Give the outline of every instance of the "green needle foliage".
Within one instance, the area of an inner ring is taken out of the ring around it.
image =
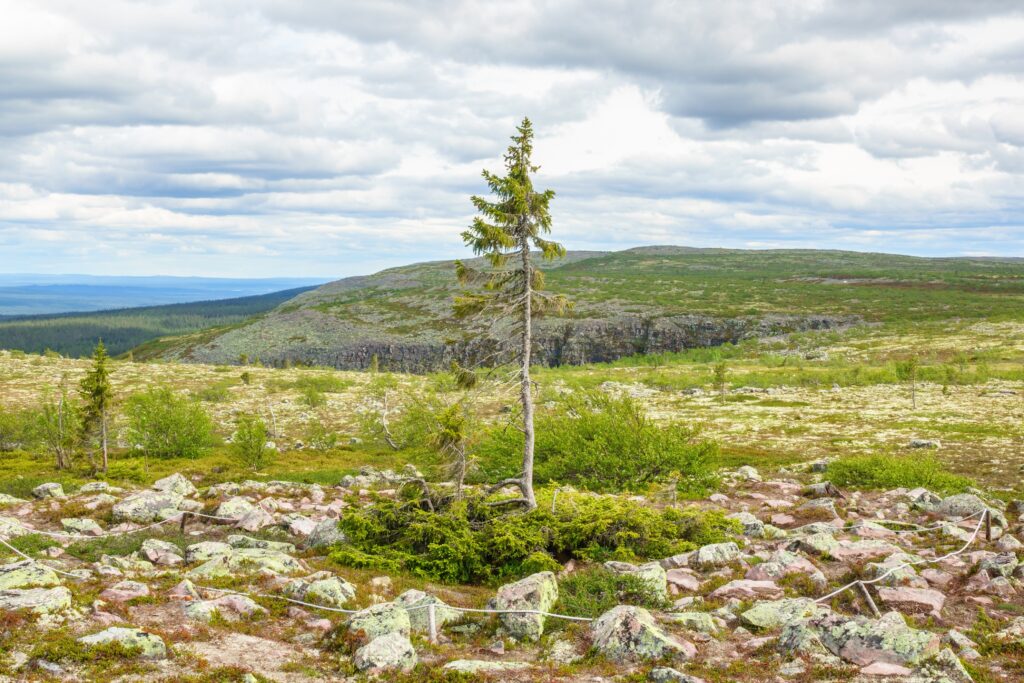
[[[113,398],[113,393],[110,381],[110,371],[108,365],[109,356],[101,339],[95,347],[92,358],[93,366],[83,379],[80,386],[80,393],[84,401],[83,419],[82,423],[85,433],[98,442],[101,452],[101,460],[100,471],[105,473],[108,468],[108,417]]]
[[[506,175],[502,176],[483,170],[483,177],[494,199],[473,196],[471,200],[479,214],[461,237],[476,255],[484,257],[490,267],[485,269],[474,268],[461,261],[456,261],[456,274],[461,285],[476,288],[455,298],[455,312],[458,317],[478,316],[487,318],[491,323],[488,329],[496,329],[495,322],[507,322],[508,335],[499,341],[499,349],[512,339],[516,348],[512,355],[517,360],[524,439],[522,471],[519,475],[499,484],[519,486],[521,498],[503,502],[521,503],[531,510],[537,506],[533,485],[533,457],[534,443],[533,402],[530,374],[533,317],[537,315],[564,311],[569,304],[563,295],[544,294],[544,273],[534,265],[532,249],[539,250],[543,259],[551,260],[566,255],[562,244],[544,238],[551,230],[552,222],[549,206],[554,194],[553,190],[535,191],[531,175],[540,168],[532,163],[533,131],[531,120],[524,118],[505,155]]]

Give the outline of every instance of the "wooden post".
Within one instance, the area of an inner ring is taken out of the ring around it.
[[[180,532],[184,534],[187,519],[190,513],[184,511],[181,516],[180,523]]]
[[[437,633],[435,603],[432,602],[427,605],[428,619],[428,631],[429,643],[436,644],[438,640]]]
[[[991,516],[990,511],[986,508],[983,513],[984,520],[985,524],[985,533],[986,541],[992,541],[991,522]]]
[[[866,585],[862,582],[858,581],[858,585],[875,618],[880,618],[881,614],[868,590]]]

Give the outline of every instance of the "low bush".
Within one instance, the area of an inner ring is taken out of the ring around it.
[[[975,484],[970,478],[949,472],[934,456],[927,455],[899,456],[877,455],[843,457],[829,464],[827,474],[831,482],[838,486],[877,489],[910,488],[923,487],[936,492],[947,493],[962,492]]]
[[[158,387],[131,396],[127,403],[128,427],[129,439],[148,456],[160,458],[183,457],[196,458],[213,442],[213,428],[212,421],[199,403],[166,388]]]
[[[238,422],[231,445],[233,454],[245,466],[256,471],[265,465],[270,458],[271,450],[267,445],[268,439],[267,427],[263,420],[252,416],[243,416]]]
[[[664,609],[669,605],[665,596],[648,582],[637,576],[615,574],[601,567],[594,567],[571,573],[559,581],[559,599],[554,611],[572,616],[588,617],[595,618],[620,604],[625,604],[655,609]]]
[[[675,481],[679,490],[693,494],[702,494],[715,484],[714,467],[720,452],[715,442],[699,438],[699,430],[677,423],[658,425],[647,417],[642,406],[629,396],[611,397],[599,392],[589,392],[564,398],[556,407],[538,416],[536,425],[535,474],[537,483],[559,483],[600,492],[639,491],[648,489],[653,484]],[[514,475],[521,468],[522,434],[518,429],[492,429],[476,450],[482,472],[489,478],[496,479]]]
[[[36,411],[26,410],[8,410],[0,407],[0,452],[7,452],[22,449],[28,449],[39,440],[39,416]]]
[[[539,569],[553,569],[568,559],[595,561],[609,559],[632,560],[668,557],[708,543],[725,541],[738,526],[719,512],[677,508],[657,509],[637,502],[602,496],[562,492],[553,511],[550,491],[542,491],[539,497],[540,507],[531,513],[514,515],[501,514],[478,498],[467,498],[435,513],[420,508],[416,499],[397,501],[381,499],[370,505],[347,512],[339,523],[349,542],[330,553],[333,560],[343,565],[387,571],[405,570],[412,574],[449,583],[486,583],[525,575]]]

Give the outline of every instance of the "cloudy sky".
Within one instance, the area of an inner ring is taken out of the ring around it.
[[[514,2],[354,0],[0,0],[0,272],[338,277],[418,260],[464,256],[459,233],[471,218],[470,194],[482,192],[481,167],[497,169],[508,137],[523,114],[535,120],[539,186],[555,188],[555,235],[573,249],[614,249],[650,243],[753,248],[800,247],[912,253],[1024,256],[1024,7],[1019,0],[715,0],[521,0]]]

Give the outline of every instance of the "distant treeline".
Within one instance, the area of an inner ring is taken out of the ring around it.
[[[250,297],[82,313],[69,313],[40,316],[0,317],[0,348],[21,350],[31,354],[51,350],[70,357],[88,356],[98,340],[102,338],[111,355],[120,355],[146,342],[163,336],[187,334],[209,328],[235,324],[251,317],[268,311],[313,287],[304,287]]]

